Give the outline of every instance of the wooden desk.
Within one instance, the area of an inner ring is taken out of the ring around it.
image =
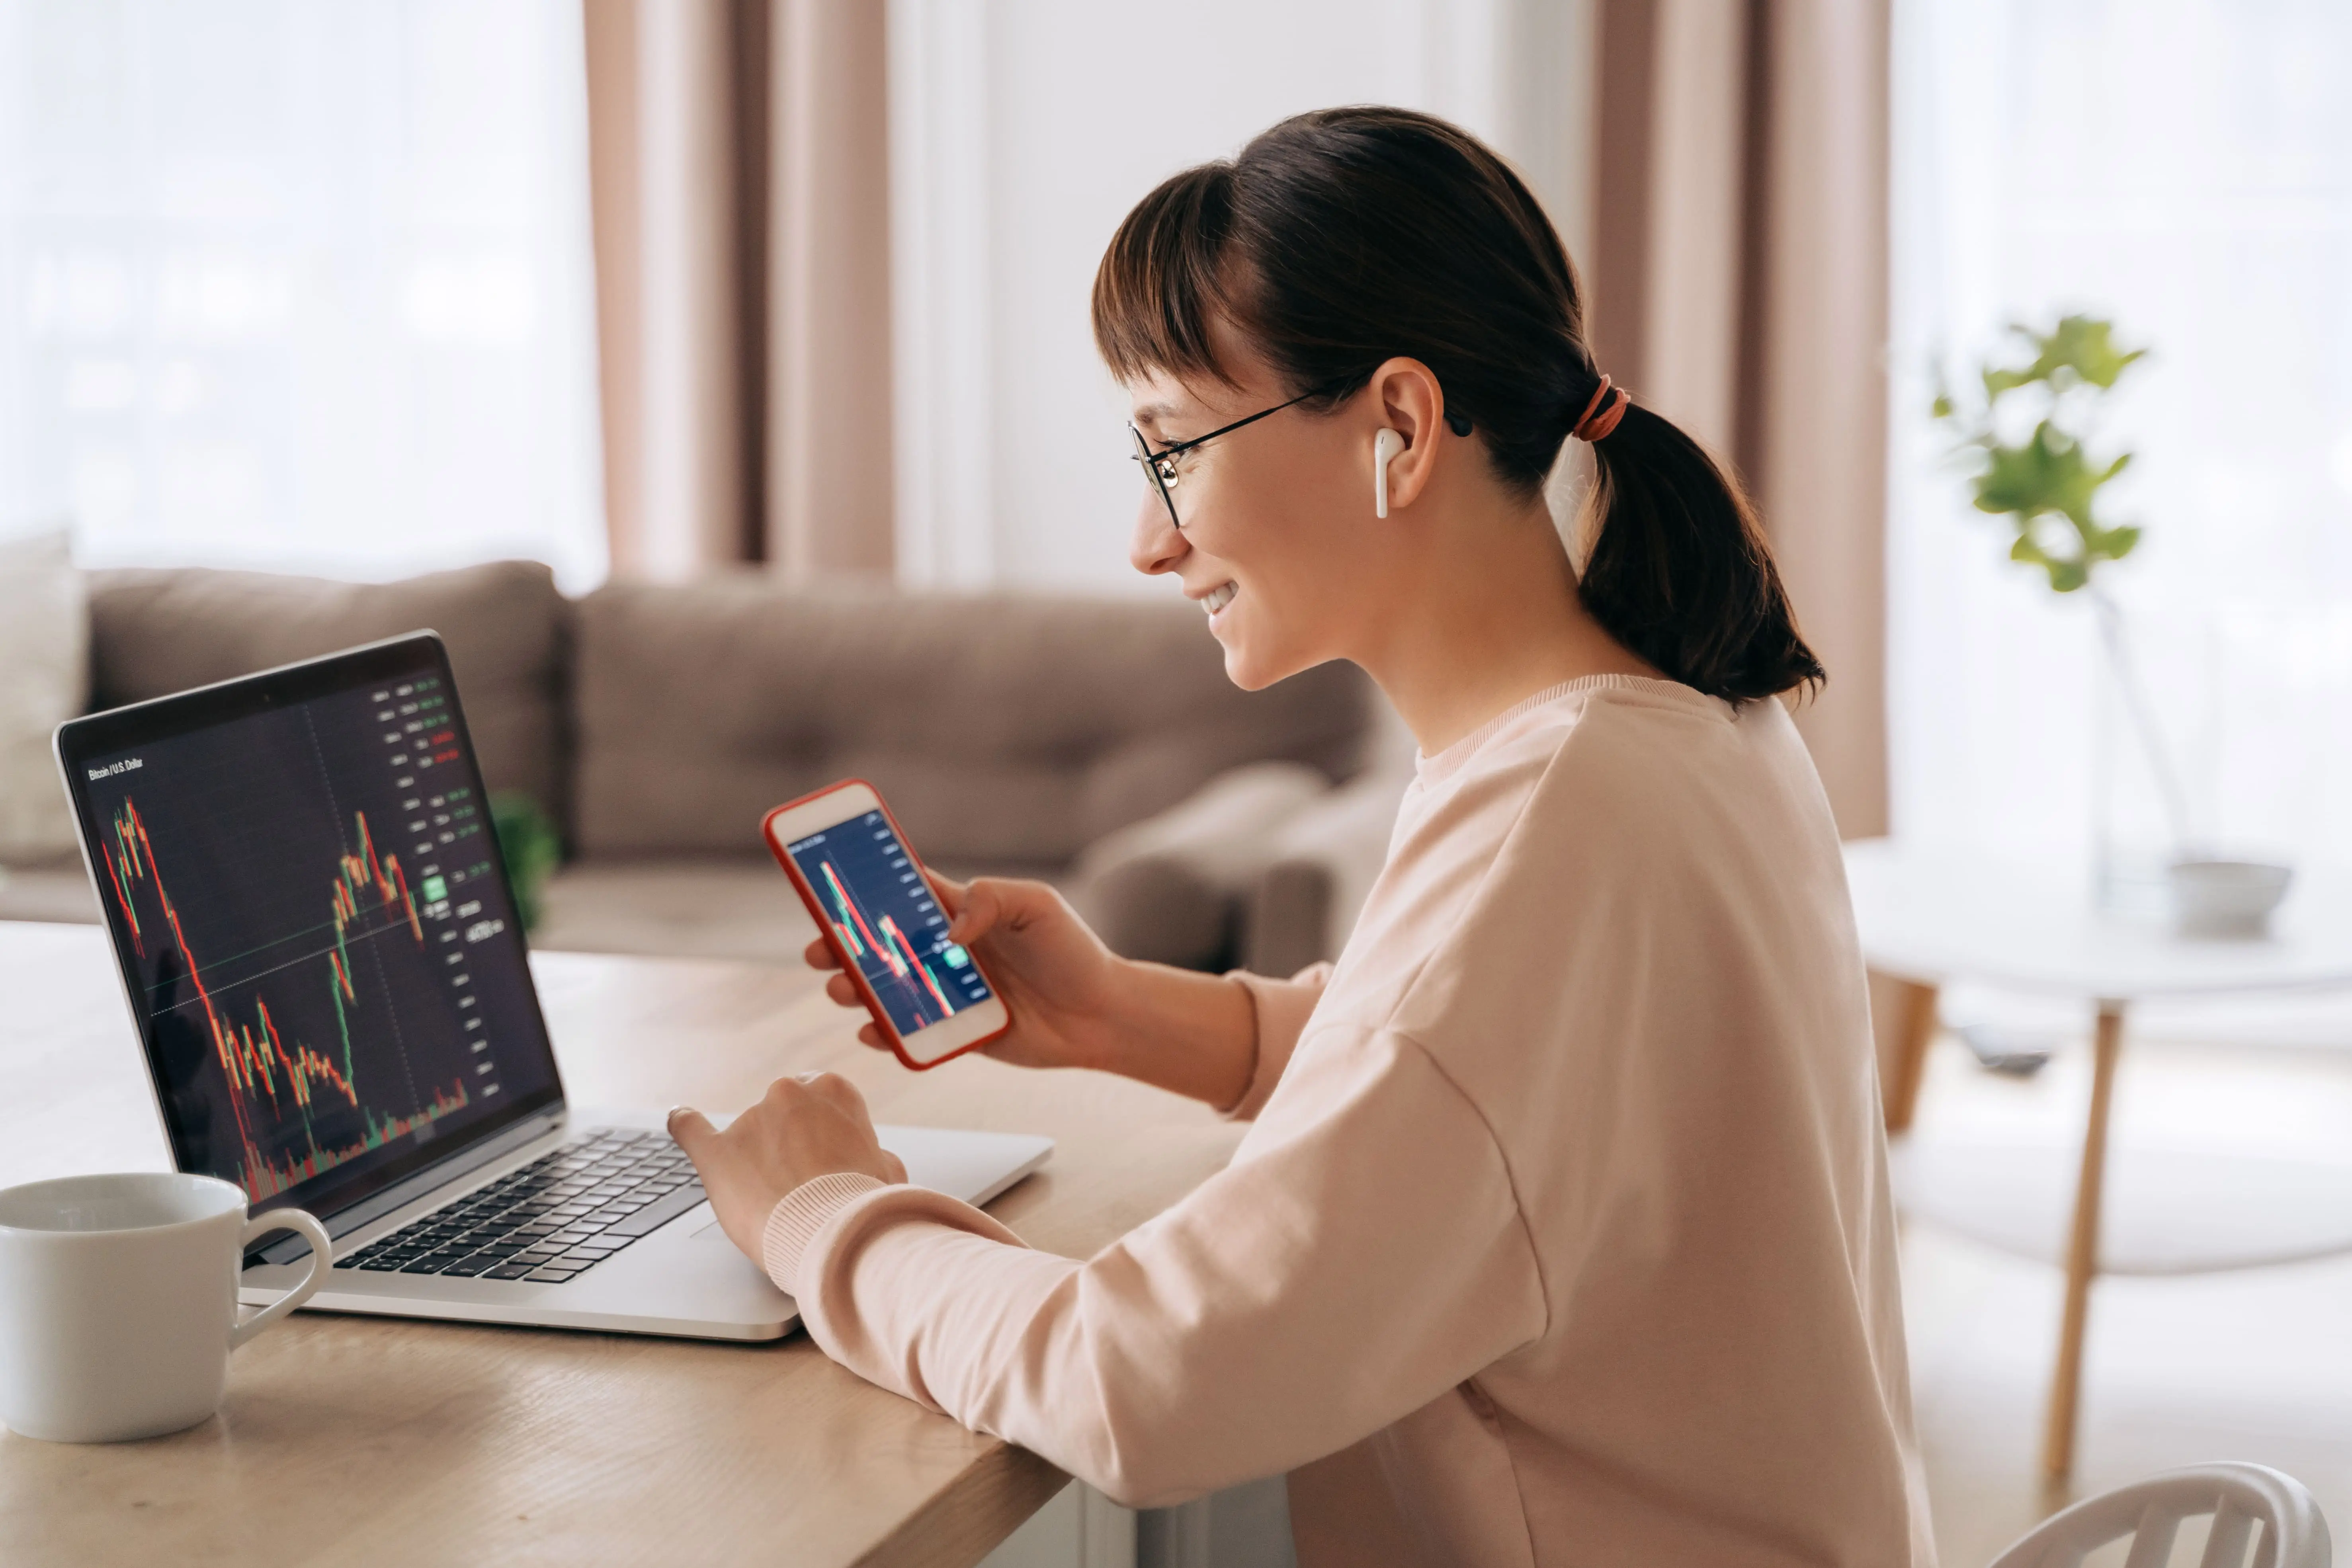
[[[89,1447],[46,1444],[0,1432],[0,1557],[9,1564],[561,1563],[972,1564],[1059,1489],[1066,1478],[1037,1457],[929,1414],[839,1369],[801,1334],[761,1347],[304,1314],[236,1353],[220,1415],[188,1432],[141,1443]],[[991,1208],[1041,1249],[1083,1258],[1181,1197],[1227,1161],[1240,1132],[1202,1108],[1129,1081],[1088,1073],[1030,1073],[972,1058],[917,1076],[855,1042],[855,1016],[832,1006],[806,971],[704,962],[541,953],[534,963],[572,1103],[740,1109],[784,1072],[832,1068],[857,1081],[881,1121],[1045,1132],[1059,1141],[1052,1163]],[[97,928],[0,924],[0,1184],[112,1169],[168,1168],[104,937]]]

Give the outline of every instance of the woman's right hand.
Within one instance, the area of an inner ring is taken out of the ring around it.
[[[1107,1067],[1110,1016],[1119,999],[1121,963],[1048,883],[984,877],[963,885],[926,869],[924,874],[941,907],[950,917],[948,939],[972,950],[1011,1013],[1012,1027],[982,1049],[1000,1059],[1024,1067]],[[833,972],[825,987],[830,999],[848,1008],[866,1005],[827,941],[820,935],[803,952],[811,967]],[[872,1048],[889,1049],[878,1026],[870,1021],[860,1027],[858,1038]]]

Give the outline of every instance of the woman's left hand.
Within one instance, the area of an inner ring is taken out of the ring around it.
[[[694,1163],[723,1232],[754,1262],[761,1262],[762,1233],[775,1205],[808,1180],[834,1173],[861,1173],[888,1184],[906,1180],[904,1163],[879,1146],[863,1096],[849,1080],[835,1073],[821,1072],[775,1080],[764,1098],[720,1131],[698,1110],[682,1107],[669,1112],[668,1130]]]

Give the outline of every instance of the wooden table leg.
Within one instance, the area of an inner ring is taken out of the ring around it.
[[[1937,986],[1894,979],[1900,1000],[1895,1056],[1884,1090],[1885,1131],[1891,1135],[1906,1132],[1912,1124],[1923,1079],[1927,1054],[1938,1028],[1938,991]]]
[[[2102,1000],[2098,1005],[2093,1084],[2067,1258],[2064,1306],[2043,1451],[2044,1480],[2053,1488],[2063,1487],[2073,1472],[2089,1289],[2097,1269],[2104,1177],[2114,1081],[2120,1051],[2125,1008],[2121,1002]]]

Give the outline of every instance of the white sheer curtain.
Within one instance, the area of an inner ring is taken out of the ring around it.
[[[579,0],[0,0],[0,531],[69,521],[86,563],[235,563],[371,578],[511,554],[547,560],[575,588],[603,577],[606,557],[598,450],[583,79]]]
[[[1895,71],[1895,396],[1890,598],[1894,816],[1901,836],[2081,861],[2091,826],[2095,652],[2088,605],[2055,600],[2035,574],[2006,562],[2003,523],[1969,510],[1958,480],[1938,468],[1925,369],[1937,350],[1973,363],[2011,319],[2044,322],[2071,309],[2114,316],[2128,342],[2151,348],[2106,426],[2111,445],[2137,448],[2136,467],[2109,489],[2111,519],[2145,524],[2146,541],[2110,579],[2128,609],[2204,837],[2226,849],[2277,855],[2302,865],[2352,857],[2352,7],[2328,0],[1898,0]]]

